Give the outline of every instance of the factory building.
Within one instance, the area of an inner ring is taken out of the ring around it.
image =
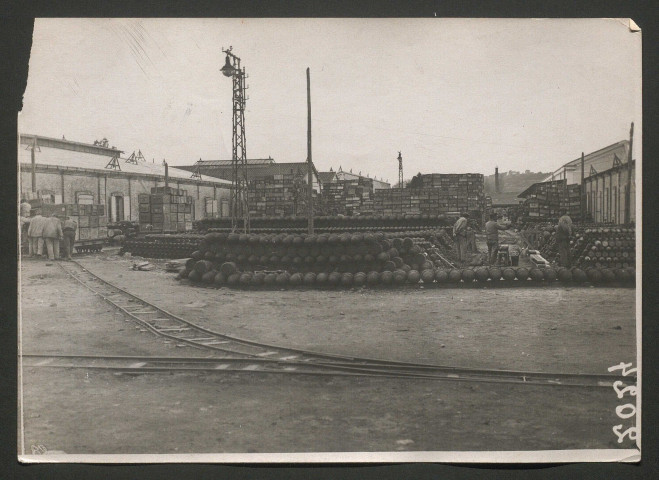
[[[153,163],[133,158],[125,159],[123,151],[116,148],[22,133],[20,139],[18,160],[19,166],[19,187],[21,198],[30,199],[41,199],[44,203],[67,204],[102,204],[107,206],[108,220],[112,222],[128,220],[137,222],[139,218],[139,206],[138,195],[151,192],[152,187],[165,186],[165,166],[160,163]],[[230,195],[230,181],[204,175],[201,179],[192,177],[189,171],[168,167],[168,185],[185,191],[193,200],[193,220],[220,216],[222,203],[227,203]]]
[[[629,140],[623,140],[588,154],[584,156],[584,177],[609,169],[615,163],[626,162],[629,154]],[[576,184],[581,184],[581,157],[566,163],[544,178],[543,182],[559,180],[567,180],[567,185]]]
[[[582,167],[582,159],[578,158],[567,163],[546,177],[544,181],[533,185],[517,196],[525,199],[526,214],[539,220],[556,218],[562,210],[566,210],[574,217],[579,218],[583,203],[585,220],[603,223],[625,224],[635,222],[635,161],[632,159],[631,170],[628,165],[630,141],[624,140],[585,155],[583,161],[583,185],[581,185]],[[631,176],[629,202],[629,219],[626,218],[626,206],[629,174]]]

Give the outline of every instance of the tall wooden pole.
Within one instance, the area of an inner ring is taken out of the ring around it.
[[[632,164],[633,135],[634,129],[634,124],[632,121],[630,131],[630,136],[628,157],[627,166],[627,174],[628,174],[626,191],[625,200],[625,223],[627,224],[631,223],[631,186]]]
[[[585,161],[584,152],[582,152],[581,157],[581,177],[580,200],[580,213],[581,219],[580,217],[581,222],[585,222],[585,188],[584,177]]]
[[[36,191],[36,168],[35,151],[37,147],[37,140],[35,135],[31,151],[31,190],[34,194]]]
[[[311,131],[311,109],[310,86],[310,70],[308,67],[306,71],[307,81],[307,98],[308,116],[307,147],[308,155],[307,159],[308,165],[308,195],[307,199],[308,203],[308,233],[313,234],[314,230],[313,207],[313,196],[312,192],[313,186],[313,171],[312,154]]]

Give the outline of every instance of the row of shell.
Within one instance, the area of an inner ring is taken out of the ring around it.
[[[209,266],[210,262],[198,261],[191,270],[187,268],[178,273],[178,279],[187,278],[191,281],[219,286],[225,285],[234,286],[335,286],[352,287],[386,285],[436,284],[459,285],[484,283],[493,284],[500,282],[514,282],[519,286],[533,282],[549,284],[556,282],[563,284],[583,284],[588,282],[593,285],[616,284],[633,284],[635,280],[635,272],[633,268],[623,269],[602,269],[592,268],[584,270],[577,268],[568,269],[564,268],[529,269],[522,267],[517,268],[481,267],[473,269],[427,269],[420,272],[414,270],[406,271],[401,269],[379,272],[375,271],[354,273],[346,272],[305,272],[291,273],[287,271],[269,272],[239,272],[234,267],[223,264],[219,271]]]

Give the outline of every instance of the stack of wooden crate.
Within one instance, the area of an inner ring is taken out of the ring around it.
[[[79,204],[69,204],[67,207],[67,215],[77,222],[78,228],[76,235],[76,240],[107,239],[107,225],[106,206],[102,204],[83,205]]]
[[[325,215],[336,215],[341,214],[346,215],[344,198],[345,182],[341,181],[323,184],[322,189],[323,208]]]
[[[41,208],[41,214],[45,216],[56,215],[61,217],[68,216],[78,224],[78,228],[76,231],[76,240],[84,240],[107,239],[107,225],[106,206],[102,204],[48,204],[44,203]]]
[[[474,212],[481,213],[485,211],[484,179],[483,174],[430,174],[421,176],[421,188],[388,189],[376,190],[374,197],[374,212],[379,215],[393,215],[397,214],[416,215],[433,215],[464,212]]]
[[[151,225],[151,231],[156,232],[182,232],[192,230],[193,211],[194,199],[186,194],[184,190],[168,187],[153,187],[151,194],[138,194],[139,210],[139,222],[142,230],[147,225]]]
[[[351,215],[358,214],[369,214],[373,213],[373,180],[365,177],[361,177],[354,179],[337,180],[331,183],[323,184],[322,195],[324,210],[328,215],[347,214]]]
[[[526,199],[523,206],[524,214],[530,220],[542,221],[556,219],[565,211],[575,220],[580,219],[580,185],[576,184],[571,185],[567,185],[565,180],[557,180],[553,181],[540,183],[535,185],[533,190],[530,195]]]
[[[264,176],[248,182],[248,190],[250,210],[250,216],[255,217],[304,215],[307,210],[307,202],[308,190],[306,173],[299,169],[289,173]]]
[[[560,201],[561,210],[565,210],[568,214],[568,215],[574,219],[580,219],[581,215],[581,186],[577,184],[571,184],[573,185],[568,185]]]

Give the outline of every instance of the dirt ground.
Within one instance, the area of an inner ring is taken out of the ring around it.
[[[286,377],[278,375],[234,374],[115,375],[93,371],[27,368],[23,373],[24,440],[18,444],[29,454],[33,445],[68,453],[180,453],[441,450],[503,450],[631,447],[618,444],[610,428],[620,422],[614,413],[619,401],[612,389],[525,386],[396,379]],[[461,366],[563,372],[605,373],[608,367],[621,361],[635,362],[634,290],[613,288],[443,289],[333,291],[250,291],[196,288],[179,282],[160,268],[150,272],[130,271],[132,259],[103,254],[81,258],[82,264],[102,277],[182,317],[221,332],[250,339],[323,352]],[[27,259],[21,265],[22,307],[22,347],[24,353],[207,356],[206,351],[179,347],[140,330],[53,264]]]

